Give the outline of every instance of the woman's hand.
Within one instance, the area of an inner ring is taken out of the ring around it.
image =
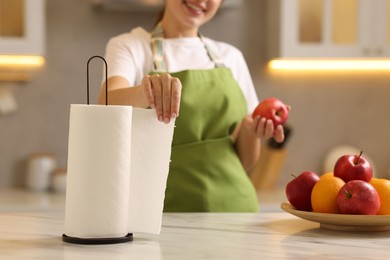
[[[145,75],[141,83],[141,87],[147,102],[152,108],[156,110],[156,114],[159,121],[166,123],[169,123],[171,119],[175,119],[179,115],[181,94],[182,85],[179,79],[168,74],[166,73],[159,75],[157,74],[153,75]]]
[[[232,135],[232,139],[234,143],[239,135],[244,135],[252,138],[253,139],[268,139],[272,137],[278,142],[284,142],[284,131],[281,125],[277,126],[275,129],[271,120],[264,118],[258,117],[254,119],[248,114],[236,128]]]
[[[258,116],[253,119],[252,126],[255,133],[257,137],[261,139],[265,139],[274,138],[276,142],[280,143],[284,141],[285,136],[284,135],[284,130],[282,125],[279,125],[275,128],[273,124],[272,120],[264,118]],[[246,119],[243,123],[246,121],[246,124],[251,124],[250,120]],[[287,106],[288,111],[292,110],[291,109],[291,106]]]
[[[264,118],[260,118],[260,116],[258,116],[253,119],[251,115],[246,115],[243,119],[240,124],[237,125],[231,136],[234,143],[241,162],[247,173],[250,173],[258,160],[260,153],[260,139],[268,139],[273,137],[276,141],[280,143],[284,141],[284,130],[282,125],[278,125],[275,129],[272,120]],[[288,107],[289,111],[291,108],[289,105]]]
[[[258,160],[260,153],[260,139],[268,139],[274,137],[277,142],[283,142],[284,138],[284,134],[283,127],[279,126],[275,129],[274,129],[272,121],[260,117],[253,119],[251,115],[246,115],[242,121],[236,128],[232,134],[232,139],[235,144],[236,149],[241,162],[247,173],[249,174]]]
[[[280,143],[284,141],[284,134],[283,125],[278,125],[275,129],[272,120],[264,118],[259,117],[255,117],[257,118],[253,119],[252,125],[254,132],[258,138],[263,139],[268,139],[274,137],[275,141]]]

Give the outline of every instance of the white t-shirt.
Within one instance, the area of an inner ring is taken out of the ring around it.
[[[151,34],[139,26],[127,33],[121,34],[115,37],[111,38],[106,47],[106,58],[108,65],[108,77],[117,76],[121,76],[128,80],[130,86],[139,85],[144,75],[150,73],[153,69],[153,56],[151,48]],[[165,62],[167,69],[170,73],[193,69],[210,69],[214,68],[214,64],[209,57],[203,43],[199,37],[190,37],[186,38],[182,38],[164,39],[163,44]],[[205,38],[208,45],[213,51],[222,61],[226,67],[230,68],[235,79],[238,83],[247,101],[248,109],[248,113],[252,112],[259,102],[254,87],[247,65],[241,52],[233,46],[223,42],[220,42]]]

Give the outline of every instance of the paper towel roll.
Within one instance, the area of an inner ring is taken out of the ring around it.
[[[101,238],[124,237],[128,232],[129,179],[130,175],[131,140],[132,114],[132,107],[128,106],[77,105],[71,105],[69,133],[68,156],[68,171],[66,197],[65,226],[65,236],[81,238]]]

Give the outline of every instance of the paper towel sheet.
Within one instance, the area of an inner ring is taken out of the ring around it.
[[[122,106],[75,105],[71,105],[69,132],[68,155],[68,169],[65,218],[65,234],[72,237],[89,238],[120,237],[127,235],[128,216],[131,145],[132,107]]]
[[[158,121],[156,117],[155,110],[147,109],[133,108],[132,142],[131,147],[132,152],[131,163],[130,189],[129,212],[129,232],[139,232],[152,233],[156,234],[160,233],[165,192],[169,168],[172,141],[175,121],[173,119],[168,125]]]

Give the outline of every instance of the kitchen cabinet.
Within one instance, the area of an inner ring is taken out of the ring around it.
[[[0,55],[44,55],[44,10],[45,0],[0,0]]]
[[[42,67],[44,63],[45,45],[45,0],[0,0],[0,81],[27,81],[32,79],[36,70]]]
[[[276,0],[268,0],[267,5],[268,10],[267,15],[268,51],[272,58],[278,57],[287,58],[335,58],[390,57],[390,0]]]

